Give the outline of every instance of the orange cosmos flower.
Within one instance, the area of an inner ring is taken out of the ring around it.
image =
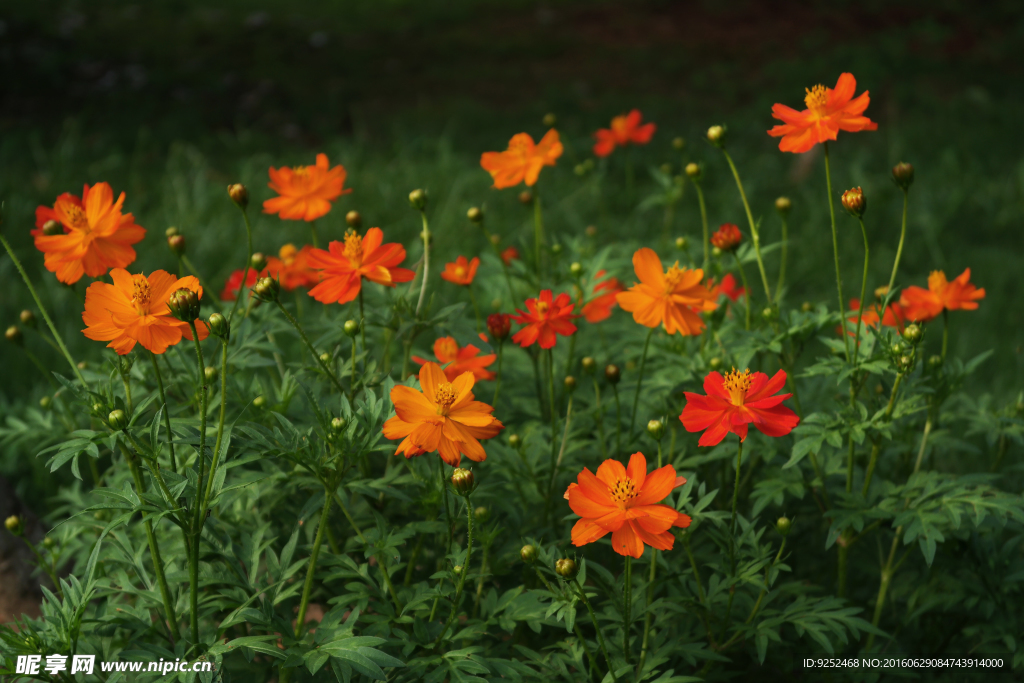
[[[161,354],[169,347],[181,341],[182,337],[193,340],[189,325],[171,315],[167,302],[171,294],[181,288],[190,289],[202,297],[202,289],[197,278],[190,276],[179,278],[162,270],[153,271],[148,278],[141,274],[131,274],[119,267],[110,271],[113,285],[95,281],[87,288],[83,320],[87,327],[83,332],[88,339],[111,342],[107,345],[121,355],[127,354],[138,343],[151,352]],[[200,341],[208,337],[208,329],[201,320],[195,320]]]
[[[382,245],[383,233],[378,227],[372,227],[362,239],[353,229],[347,231],[344,243],[332,240],[328,250],[313,248],[308,252],[307,261],[310,268],[319,270],[320,282],[308,292],[315,300],[325,303],[346,303],[354,300],[360,291],[362,278],[393,288],[397,283],[411,281],[414,276],[413,271],[396,266],[404,260],[406,253],[404,247],[396,242]]]
[[[532,186],[536,183],[543,166],[553,166],[564,151],[557,130],[552,129],[536,144],[528,133],[517,134],[510,139],[507,151],[501,152],[486,152],[482,154],[480,163],[482,168],[490,173],[494,181],[493,187],[497,189],[512,187],[524,181],[527,186]]]
[[[777,102],[772,109],[772,116],[784,123],[767,131],[773,137],[780,137],[779,150],[786,152],[801,153],[809,151],[816,144],[836,139],[839,131],[855,132],[877,129],[877,123],[862,115],[870,101],[868,90],[853,98],[857,83],[851,73],[842,73],[834,90],[821,85],[806,90],[805,102],[808,108],[800,112]]]
[[[500,257],[506,266],[510,266],[512,261],[520,259],[520,254],[518,249],[514,246],[510,246],[501,252]]]
[[[464,372],[472,373],[476,381],[494,379],[496,374],[485,369],[493,364],[496,358],[495,354],[480,356],[480,350],[471,344],[461,348],[453,337],[444,337],[436,340],[433,348],[435,356],[443,367],[443,371],[449,382],[453,381]],[[422,366],[430,361],[413,355],[412,359]]]
[[[243,275],[245,278],[245,287],[248,289],[255,285],[257,280],[260,276],[255,269],[249,267],[247,276],[243,269],[236,269],[228,278],[220,295],[221,300],[226,301],[234,301],[237,297],[238,293],[242,286]]]
[[[444,271],[440,274],[441,278],[452,283],[463,286],[469,286],[474,280],[480,261],[479,257],[475,257],[469,262],[465,257],[460,255],[455,262],[446,263]]]
[[[622,115],[612,118],[610,129],[600,129],[593,135],[597,141],[593,148],[594,154],[599,157],[605,157],[611,154],[616,146],[624,146],[628,144],[648,144],[656,129],[654,122],[641,125],[642,116],[640,110],[634,109],[627,115]]]
[[[348,172],[340,165],[329,168],[328,157],[322,153],[317,155],[315,166],[283,167],[279,169],[269,168],[271,182],[267,185],[279,195],[265,201],[263,205],[264,214],[277,214],[283,219],[313,221],[329,212],[331,208],[331,201],[344,194],[350,193],[351,189],[342,189]]]
[[[905,310],[906,319],[916,322],[926,322],[936,317],[945,310],[973,310],[978,308],[977,301],[985,297],[985,288],[979,289],[969,282],[971,270],[968,268],[951,282],[948,282],[944,272],[937,270],[930,273],[928,280],[928,289],[910,285],[901,293],[900,304]]]
[[[577,331],[576,325],[571,322],[575,305],[568,294],[563,293],[553,300],[551,290],[542,290],[538,298],[531,298],[526,300],[527,313],[517,309],[518,315],[512,315],[513,319],[524,327],[512,336],[512,340],[525,348],[539,341],[541,348],[548,349],[554,347],[558,335],[569,336]]]
[[[436,450],[444,461],[455,468],[459,465],[461,454],[476,462],[485,461],[486,454],[478,439],[492,438],[503,429],[503,424],[491,415],[493,407],[476,401],[471,390],[475,382],[473,372],[464,372],[450,383],[436,363],[428,362],[422,366],[419,375],[421,391],[402,385],[395,386],[390,394],[397,415],[386,421],[383,427],[383,435],[389,439],[403,439],[396,451],[409,458]]]
[[[56,274],[59,281],[66,284],[74,284],[85,274],[95,278],[104,275],[110,268],[123,268],[135,260],[137,252],[130,246],[144,239],[146,231],[135,223],[132,213],[120,213],[126,196],[123,191],[115,202],[109,183],[102,182],[92,186],[85,185],[81,199],[69,193],[60,194],[52,208],[40,205],[36,210],[36,229],[32,231],[36,248],[44,253],[44,264],[47,270]],[[42,227],[48,220],[55,220],[63,226],[64,234],[44,236]]]
[[[709,311],[718,308],[711,292],[701,284],[704,270],[679,268],[678,260],[666,273],[657,254],[649,248],[641,248],[633,255],[633,265],[640,282],[628,290],[617,294],[617,301],[623,309],[632,313],[636,322],[647,327],[664,326],[667,334],[695,335],[701,333],[705,325],[696,311]]]
[[[742,240],[742,234],[736,224],[724,223],[710,236],[709,240],[712,245],[723,251],[733,251],[738,247]]]
[[[596,284],[593,289],[594,297],[582,307],[581,312],[588,322],[593,323],[602,321],[610,317],[612,309],[616,304],[616,295],[626,289],[614,276]],[[596,280],[606,275],[606,270],[601,270],[596,273]]]
[[[706,430],[698,442],[698,446],[715,446],[730,432],[737,434],[741,441],[745,440],[750,422],[765,435],[776,437],[786,435],[800,422],[794,411],[780,404],[792,394],[773,395],[785,385],[787,374],[780,369],[770,380],[765,373],[757,372],[751,374],[748,369],[741,372],[734,369],[723,378],[719,372],[709,372],[704,381],[705,396],[685,391],[687,402],[679,418],[688,432]]]
[[[898,303],[891,303],[880,318],[879,313],[881,307],[877,304],[865,306],[861,320],[863,325],[870,326],[877,326],[880,321],[883,326],[895,327],[902,331],[906,317],[906,310]],[[860,301],[857,297],[849,300],[849,310],[855,313],[848,318],[847,333],[850,337],[855,335],[855,328],[860,310]],[[841,326],[836,326],[837,334],[841,334]]]
[[[292,291],[300,287],[312,287],[319,283],[321,278],[320,272],[310,267],[309,262],[309,255],[313,247],[309,245],[305,245],[300,249],[289,243],[280,248],[278,257],[268,257],[265,273],[270,276],[278,279],[282,288],[288,291]]]
[[[577,483],[571,483],[564,494],[573,512],[581,517],[572,528],[572,542],[576,547],[594,542],[612,532],[612,548],[620,555],[640,558],[646,544],[658,550],[671,550],[674,543],[671,527],[688,527],[692,521],[690,517],[666,505],[657,504],[670,494],[673,489],[686,484],[686,479],[677,475],[673,466],[667,465],[648,473],[646,460],[642,452],[632,454],[627,468],[615,460],[606,460],[598,467],[596,476],[586,468],[578,475]]]

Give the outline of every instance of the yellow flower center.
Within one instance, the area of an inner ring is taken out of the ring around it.
[[[309,176],[309,171],[308,167],[304,166],[293,168],[293,177],[298,180],[306,180]]]
[[[677,260],[674,265],[669,268],[664,277],[665,281],[665,293],[672,293],[682,280],[686,273],[686,269],[680,268]]]
[[[144,279],[135,279],[133,282],[133,291],[131,299],[134,304],[139,315],[144,315],[148,314],[149,309],[151,289],[148,280]]]
[[[450,382],[444,382],[438,386],[435,396],[435,402],[437,405],[437,414],[442,415],[447,415],[448,411],[457,398],[459,394]]]
[[[298,251],[293,244],[285,244],[279,251],[279,256],[283,264],[287,266],[294,263]]]
[[[820,114],[824,112],[827,104],[827,88],[820,84],[806,90],[805,103],[810,110],[816,114]]]
[[[456,266],[454,271],[456,278],[461,279],[465,278],[467,272],[465,268],[461,266]]]
[[[943,271],[936,270],[931,272],[928,279],[929,290],[934,293],[938,294],[943,292],[948,285],[947,277]]]
[[[83,230],[88,232],[90,228],[85,212],[79,207],[70,203],[65,209],[66,216],[70,227],[73,229]]]
[[[742,406],[752,381],[752,377],[749,370],[739,371],[734,369],[724,377],[724,385],[730,395],[732,404],[736,406]]]
[[[537,310],[538,314],[542,315],[546,315],[550,308],[550,304],[544,301],[538,301],[536,305]]]
[[[612,499],[615,503],[628,504],[631,500],[639,495],[639,491],[634,481],[628,477],[618,479],[611,489],[611,495]]]
[[[349,229],[346,233],[345,238],[344,256],[354,265],[358,266],[362,264],[363,250],[362,240],[358,234],[353,229]]]

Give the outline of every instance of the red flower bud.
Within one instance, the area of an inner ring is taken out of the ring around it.
[[[511,315],[499,313],[495,313],[488,316],[487,321],[487,328],[493,338],[498,341],[502,341],[508,337],[511,329]]]
[[[712,245],[724,251],[733,251],[738,247],[742,240],[742,234],[736,224],[724,223],[710,236],[710,241]]]

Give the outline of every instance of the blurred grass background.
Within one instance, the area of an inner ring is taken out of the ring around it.
[[[967,357],[995,349],[971,390],[1014,398],[1024,379],[1021,270],[1024,220],[1024,89],[1024,13],[1013,2],[713,2],[537,0],[352,0],[348,2],[208,0],[90,1],[10,0],[0,10],[0,197],[5,203],[3,230],[19,252],[77,357],[100,360],[100,346],[81,337],[80,301],[46,272],[29,236],[36,206],[103,179],[127,195],[125,206],[150,233],[139,246],[138,269],[177,267],[164,242],[164,228],[175,224],[188,239],[189,256],[216,289],[245,258],[244,228],[223,190],[229,182],[244,181],[253,194],[257,250],[273,254],[282,243],[307,241],[307,226],[259,214],[270,166],[311,163],[320,150],[347,167],[352,190],[320,224],[321,236],[340,237],[344,212],[353,207],[395,239],[411,245],[420,227],[405,198],[415,186],[428,188],[437,249],[445,258],[486,248],[464,217],[468,206],[486,204],[491,228],[515,242],[529,218],[512,191],[495,192],[477,162],[482,151],[501,149],[516,131],[543,134],[542,115],[554,112],[568,149],[557,168],[542,175],[547,227],[566,242],[593,223],[601,244],[621,244],[626,259],[638,242],[657,244],[666,256],[660,208],[637,210],[636,203],[657,190],[646,168],[692,160],[704,163],[711,222],[746,225],[737,193],[719,153],[702,140],[708,124],[727,123],[731,147],[767,242],[778,240],[779,223],[771,203],[781,193],[793,198],[788,300],[835,303],[823,162],[818,154],[785,155],[767,135],[773,101],[801,108],[804,89],[851,70],[873,99],[868,114],[880,124],[877,133],[843,134],[832,148],[835,191],[861,184],[868,195],[873,287],[887,282],[899,232],[901,197],[888,172],[898,160],[915,164],[909,231],[899,282],[924,284],[929,270],[942,267],[951,278],[967,267],[988,295],[977,312],[953,314],[952,352]],[[602,184],[573,175],[573,164],[588,157],[592,131],[634,106],[660,126],[651,145],[631,150],[638,181],[634,197],[623,196],[623,154],[610,158]],[[3,346],[0,418],[52,391],[19,349]],[[8,257],[0,260],[0,324],[10,325],[31,302]],[[861,239],[855,221],[839,216],[847,297],[860,285]],[[695,195],[689,189],[677,210],[671,235],[700,235]],[[63,372],[62,360],[36,337],[27,337],[46,363]],[[677,134],[688,140],[682,156],[669,147]],[[777,256],[768,263],[773,284]]]

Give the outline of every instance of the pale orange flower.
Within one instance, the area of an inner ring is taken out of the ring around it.
[[[266,274],[279,280],[282,289],[289,291],[302,287],[312,287],[319,283],[321,278],[320,272],[309,266],[309,254],[314,247],[305,244],[300,250],[290,243],[280,247],[278,258],[272,256],[267,258]]]
[[[497,189],[512,187],[524,181],[527,186],[533,186],[537,181],[540,172],[544,166],[553,166],[564,151],[557,130],[551,129],[537,144],[528,133],[515,134],[511,139],[507,150],[502,152],[486,152],[482,154],[480,163],[482,168],[490,173],[494,181],[493,187]]]
[[[945,310],[974,310],[978,308],[977,301],[985,297],[985,288],[979,289],[969,281],[971,272],[968,268],[951,282],[947,281],[945,272],[937,270],[930,273],[928,280],[928,289],[910,285],[901,293],[900,304],[904,309],[906,319],[916,322],[926,322],[936,317]]]
[[[634,109],[627,114],[614,117],[611,122],[610,128],[597,130],[594,135],[596,142],[593,148],[594,154],[599,157],[605,157],[611,154],[616,146],[625,146],[629,144],[648,144],[656,130],[656,125],[652,123],[641,124],[642,116],[640,110]]]
[[[662,324],[668,334],[679,333],[684,336],[696,335],[701,333],[706,325],[697,312],[715,310],[717,305],[711,292],[701,284],[704,274],[702,269],[680,268],[677,261],[666,273],[657,254],[649,248],[641,248],[633,255],[633,265],[640,282],[624,292],[617,294],[617,301],[623,309],[632,313],[636,323],[652,328]]]
[[[121,355],[129,353],[137,343],[153,353],[162,354],[167,348],[180,342],[183,336],[189,340],[193,339],[189,325],[171,315],[167,302],[171,294],[179,289],[184,288],[197,292],[201,300],[203,291],[196,277],[190,276],[179,278],[162,270],[153,271],[148,278],[141,274],[131,274],[119,267],[109,272],[114,284],[95,282],[87,288],[83,320],[87,327],[83,332],[88,339],[111,342],[107,345]],[[208,336],[208,329],[200,319],[195,323],[201,341]]]
[[[360,291],[363,277],[386,287],[395,287],[396,283],[412,281],[415,272],[397,266],[405,259],[406,253],[404,247],[397,243],[382,244],[384,232],[373,226],[362,238],[351,228],[346,234],[344,242],[332,241],[328,250],[313,248],[308,252],[307,259],[309,267],[319,270],[319,283],[309,291],[310,296],[323,303],[346,303],[355,299]]]
[[[464,372],[471,372],[477,381],[495,379],[495,373],[485,369],[494,363],[497,354],[479,355],[481,350],[471,344],[461,347],[455,339],[449,336],[440,338],[435,341],[433,348],[435,356],[443,368],[444,373],[450,382],[454,380]],[[413,355],[412,360],[421,365],[431,362]],[[481,336],[486,342],[486,337],[481,332]]]
[[[444,270],[440,274],[441,278],[451,283],[463,286],[468,286],[473,282],[480,262],[480,258],[476,257],[469,261],[465,257],[460,255],[455,262],[446,263]]]
[[[590,323],[600,322],[610,317],[613,307],[617,304],[616,295],[626,289],[616,277],[609,277],[595,285],[593,289],[593,298],[584,305],[581,312],[585,319]],[[595,275],[595,279],[599,280],[606,275],[606,270],[600,270]]]
[[[271,181],[268,186],[280,195],[264,201],[263,208],[265,214],[277,214],[283,219],[313,221],[331,211],[331,201],[344,194],[350,193],[351,189],[343,189],[347,174],[344,167],[339,165],[329,169],[328,157],[322,153],[317,155],[315,165],[309,166],[270,168],[269,173]]]
[[[421,391],[399,384],[391,390],[390,396],[397,415],[386,421],[383,427],[383,435],[389,439],[403,439],[395,453],[407,458],[436,451],[445,462],[454,467],[458,466],[463,455],[478,463],[486,460],[486,452],[478,440],[495,437],[505,426],[492,416],[493,407],[475,400],[471,390],[475,382],[472,372],[464,372],[450,383],[437,364],[428,362],[421,367],[419,375]]]
[[[112,268],[122,268],[135,261],[136,253],[132,246],[144,238],[146,230],[135,223],[132,213],[121,213],[125,197],[124,191],[114,202],[112,189],[108,183],[102,182],[92,186],[85,185],[81,199],[69,193],[60,194],[52,208],[40,205],[36,210],[36,229],[32,231],[36,248],[44,253],[44,266],[55,274],[60,282],[74,285],[84,274],[97,279]],[[43,235],[43,225],[50,220],[55,220],[63,226],[64,234]]]
[[[779,146],[780,151],[798,153],[807,152],[817,144],[836,139],[839,131],[855,132],[877,129],[877,123],[862,115],[870,101],[867,90],[855,98],[856,80],[851,73],[842,73],[834,89],[819,85],[806,90],[805,103],[808,108],[799,112],[778,102],[773,106],[772,116],[784,122],[767,131],[773,137],[782,137]]]

